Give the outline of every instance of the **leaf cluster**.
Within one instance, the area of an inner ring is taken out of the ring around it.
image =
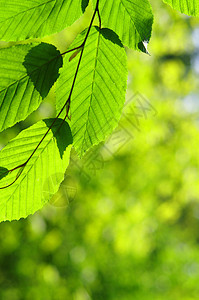
[[[70,152],[72,144],[81,158],[92,147],[105,140],[116,127],[120,118],[125,99],[127,83],[127,58],[125,47],[148,53],[147,46],[152,32],[153,16],[151,6],[148,0],[92,0],[93,12],[89,27],[79,34],[68,50],[62,53],[53,45],[45,43],[38,43],[20,44],[0,50],[0,132],[27,118],[34,111],[38,108],[56,82],[56,118],[41,121],[23,131],[4,148],[0,151],[0,221],[19,219],[33,213],[44,205],[58,189],[60,184],[63,180],[65,171],[69,163]],[[0,5],[0,40],[18,42],[34,38],[41,38],[60,31],[74,23],[84,12],[89,3],[85,0],[45,0],[29,1],[1,0]],[[169,1],[163,0],[182,12],[195,16],[199,16],[199,8],[196,1]],[[52,176],[56,179],[50,184]],[[93,26],[96,19],[98,26]],[[44,191],[44,186],[50,187]]]

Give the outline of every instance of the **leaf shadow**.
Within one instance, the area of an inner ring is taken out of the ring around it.
[[[63,59],[59,50],[57,50],[55,46],[51,44],[44,43],[40,43],[40,44],[31,48],[25,57],[23,64],[27,71],[27,73],[35,87],[35,88],[40,94],[43,99],[47,96],[50,90],[53,85],[57,80],[59,76],[59,70],[63,65]]]
[[[51,131],[52,131],[53,135],[56,140],[60,155],[61,158],[63,158],[64,153],[67,147],[73,143],[73,140],[71,130],[69,124],[64,120],[59,118],[55,120],[56,119],[50,118],[52,119],[48,119],[44,120],[45,124],[49,129],[52,125]],[[55,121],[54,125],[51,124]]]
[[[82,11],[84,13],[89,3],[89,0],[82,0],[82,5],[81,3]]]
[[[7,176],[9,174],[9,170],[7,168],[1,167],[0,168],[0,180]]]

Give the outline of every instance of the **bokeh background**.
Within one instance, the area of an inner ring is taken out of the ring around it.
[[[66,178],[59,191],[42,210],[24,220],[0,223],[0,300],[41,300],[46,299],[95,300],[195,300],[199,299],[199,119],[199,19],[188,17],[173,10],[161,1],[153,0],[152,4],[154,15],[153,35],[148,49],[151,56],[127,49],[129,71],[128,88],[125,106],[119,126],[109,140],[90,151],[82,161],[72,152],[71,163],[66,173]],[[22,129],[42,118],[54,116],[54,89],[38,111],[30,116],[27,120],[0,134],[0,147],[2,147]],[[91,12],[90,7],[84,16],[70,28],[56,35],[42,39],[55,45],[63,52],[78,33],[87,26]],[[1,43],[2,48],[12,44]]]

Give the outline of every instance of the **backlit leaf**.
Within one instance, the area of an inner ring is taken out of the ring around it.
[[[71,132],[67,123],[60,119],[58,119],[53,128],[48,134],[38,149],[25,167],[17,169],[2,179],[0,181],[0,187],[7,186],[15,180],[16,176],[20,175],[17,181],[12,185],[5,189],[0,189],[0,221],[19,219],[23,217],[26,217],[41,208],[47,202],[51,199],[52,195],[56,193],[60,184],[64,178],[64,174],[69,162],[69,158],[72,140]],[[54,120],[45,120],[47,121],[42,121],[21,132],[17,137],[9,142],[7,146],[0,151],[0,169],[8,169],[10,170],[24,163],[34,150]]]
[[[108,29],[100,29],[96,27],[92,29],[87,41],[80,68],[77,77],[77,79],[71,101],[71,128],[75,147],[81,157],[91,146],[92,146],[104,140],[113,130],[117,126],[125,99],[127,76],[127,59],[125,50],[118,37],[114,32]],[[71,88],[77,64],[80,54],[79,54],[71,60],[71,52],[64,59],[64,66],[60,73],[60,76],[58,80],[56,93],[57,97],[57,111],[59,112],[67,99]],[[75,47],[81,44],[85,36],[85,32],[79,36],[71,47]]]

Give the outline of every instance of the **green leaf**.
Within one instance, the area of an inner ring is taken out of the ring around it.
[[[35,87],[42,97],[45,98],[48,94],[51,88],[58,78],[59,76],[59,69],[63,64],[63,59],[59,51],[52,45],[44,43],[41,43],[30,50],[26,56],[23,64],[25,67],[29,76]]]
[[[85,7],[85,0],[16,0],[0,0],[0,40],[9,41],[17,41],[26,39],[30,38],[34,38],[43,37],[60,31],[69,26],[81,16],[82,12],[82,7]]]
[[[111,29],[116,32],[119,37],[124,45],[130,48],[140,50],[147,52],[143,48],[144,44],[140,45],[140,43],[147,42],[150,40],[152,29],[153,20],[153,16],[151,6],[148,0],[99,0],[99,9],[103,25]],[[93,0],[95,6],[96,4],[96,0]]]
[[[59,51],[52,45],[41,43],[43,44],[19,45],[14,47],[2,49],[0,51],[0,79],[1,77],[0,86],[0,131],[12,126],[18,122],[25,119],[30,114],[38,108],[42,100],[48,93],[51,87],[58,77],[59,76],[58,71],[62,64],[62,58]]]
[[[182,13],[192,16],[194,16],[199,17],[199,1],[197,0],[188,0],[190,1],[184,0],[163,0],[164,2],[168,4],[175,9],[181,12]]]
[[[14,181],[19,174],[21,176],[9,187],[5,189],[0,189],[0,221],[19,219],[27,216],[42,208],[45,203],[50,200],[53,194],[57,192],[60,184],[64,178],[64,174],[69,162],[69,158],[72,140],[71,132],[68,124],[61,119],[58,119],[55,124],[53,130],[51,130],[43,141],[38,149],[34,154],[25,167],[16,170],[12,172],[0,181],[0,188],[8,185]],[[42,121],[21,132],[16,138],[9,142],[7,146],[0,151],[0,162],[1,168],[5,168],[10,170],[24,163],[32,153],[54,120],[47,120],[44,122]],[[63,135],[64,134],[65,138],[63,141]]]
[[[113,129],[117,126],[125,100],[126,85],[127,77],[127,59],[125,50],[118,37],[114,32],[108,29],[102,29],[101,31],[96,27],[92,29],[87,41],[84,52],[71,100],[71,128],[75,147],[81,157],[91,146],[92,146],[104,140],[108,135],[112,133]],[[71,52],[64,59],[64,65],[57,83],[57,111],[61,110],[69,95],[80,54],[76,55],[71,61]],[[81,44],[85,36],[85,32],[78,36],[71,48],[75,47]]]

